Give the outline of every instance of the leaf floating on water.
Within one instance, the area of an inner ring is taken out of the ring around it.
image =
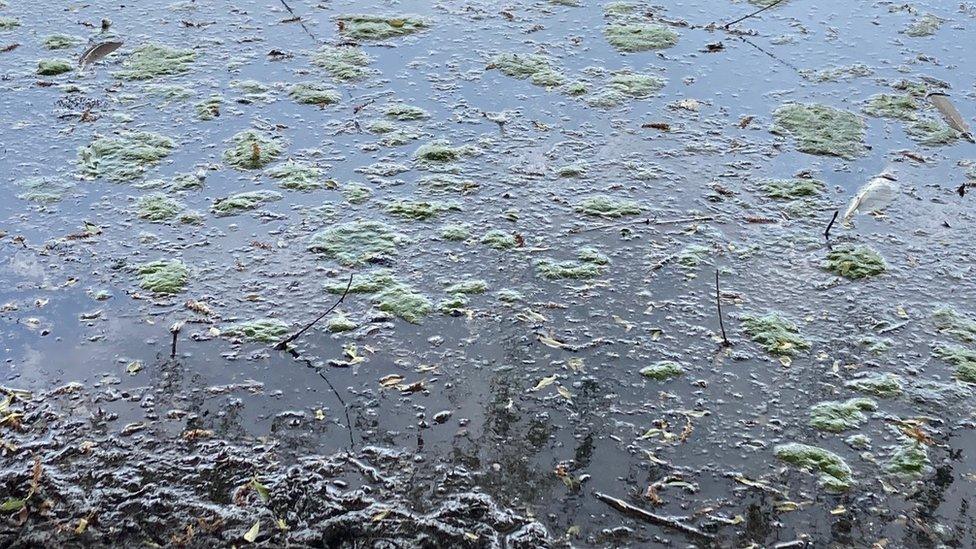
[[[864,186],[858,192],[852,199],[844,215],[843,222],[848,223],[857,212],[867,213],[876,212],[882,210],[894,201],[899,188],[896,180],[893,175],[882,173],[872,179]]]
[[[951,102],[948,95],[940,92],[932,92],[927,97],[930,102],[938,109],[949,126],[962,134],[965,138],[971,142],[976,143],[968,124],[959,112]]]
[[[267,503],[270,499],[270,493],[267,487],[260,482],[255,475],[250,482],[250,486],[256,491],[263,502]]]
[[[104,58],[118,49],[124,44],[120,41],[109,41],[95,44],[85,50],[79,59],[79,67],[82,69]]]
[[[260,530],[260,519],[243,535],[243,539],[248,542],[253,543],[257,538],[259,534]]]
[[[546,377],[540,380],[531,390],[532,392],[536,392],[540,390],[553,384],[557,379],[557,375],[551,375],[553,376]]]
[[[9,498],[0,505],[0,512],[5,512],[18,511],[26,506],[26,501],[23,499]]]
[[[561,396],[570,401],[572,400],[572,395],[569,390],[564,387],[560,385],[557,386],[557,391]]]

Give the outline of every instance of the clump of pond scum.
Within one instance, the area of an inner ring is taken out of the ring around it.
[[[409,239],[404,235],[397,233],[393,227],[384,223],[375,221],[355,221],[330,227],[312,235],[309,241],[308,249],[325,257],[334,259],[345,265],[354,266],[397,254],[399,248],[409,243]]]
[[[889,373],[871,373],[845,382],[845,386],[851,390],[881,398],[894,398],[899,396],[903,393],[904,385],[902,377],[898,375]]]
[[[787,443],[775,447],[774,452],[776,457],[794,466],[817,475],[821,485],[830,492],[843,492],[849,490],[854,483],[852,470],[845,460],[835,453],[818,447],[800,443]]]
[[[844,401],[829,401],[818,403],[811,408],[809,424],[813,427],[824,431],[837,432],[852,429],[856,429],[867,420],[866,411],[876,411],[877,403],[869,398],[854,398]]]
[[[677,33],[665,26],[653,24],[625,23],[618,24],[614,23],[607,26],[604,31],[604,35],[609,43],[618,50],[629,53],[670,48],[677,44],[679,37]]]
[[[793,356],[812,347],[809,341],[801,335],[796,325],[791,321],[776,313],[768,313],[761,316],[750,314],[742,316],[742,324],[743,328],[753,341],[759,344],[770,354],[786,356]]]
[[[144,289],[159,294],[176,294],[182,292],[189,279],[189,270],[183,262],[178,260],[158,260],[138,265],[135,269],[139,282],[139,286]]]
[[[683,375],[685,371],[681,365],[672,361],[661,361],[645,367],[640,370],[640,375],[646,378],[658,381],[665,381]]]
[[[116,135],[97,138],[88,145],[79,149],[78,154],[79,171],[83,177],[93,179],[104,178],[112,181],[123,182],[141,178],[146,171],[171,154],[176,148],[176,142],[168,137],[153,132],[121,132]]]
[[[154,222],[163,222],[171,220],[177,216],[185,207],[182,203],[161,193],[151,193],[140,198],[137,205],[137,216],[143,219]]]
[[[281,200],[283,196],[282,194],[274,191],[261,190],[259,191],[250,191],[236,194],[216,200],[210,209],[219,216],[223,216],[234,215],[248,210],[252,210],[270,202]]]
[[[521,53],[510,53],[499,54],[491,58],[488,68],[495,69],[508,76],[520,79],[526,79],[539,86],[552,87],[559,86],[565,82],[565,77],[553,67],[551,60],[545,56],[537,54]]]
[[[838,246],[828,252],[824,265],[825,269],[840,276],[855,280],[879,275],[887,271],[887,266],[884,260],[878,252],[866,246]]]
[[[322,68],[335,79],[341,81],[350,81],[364,78],[372,73],[369,66],[372,61],[371,57],[358,48],[351,46],[324,46],[311,56],[311,64]]]
[[[264,318],[241,322],[228,326],[223,329],[224,336],[239,337],[250,341],[268,343],[276,342],[283,338],[289,331],[289,325],[281,320],[270,318]]]
[[[864,154],[865,123],[861,118],[851,112],[820,104],[794,104],[783,105],[773,112],[774,123],[771,130],[775,134],[792,136],[795,140],[797,150],[810,154],[836,156],[847,159],[851,159]]]
[[[638,203],[632,200],[604,195],[596,195],[579,200],[574,209],[578,212],[587,215],[599,217],[618,218],[641,213],[641,209]]]
[[[74,64],[70,61],[65,59],[42,59],[38,61],[36,73],[39,75],[46,76],[53,76],[65,73],[70,72],[75,68]]]
[[[179,75],[189,71],[197,55],[192,50],[175,48],[160,44],[146,44],[135,49],[122,63],[122,69],[115,73],[115,77],[127,80],[149,80],[162,77]]]
[[[326,187],[326,180],[321,169],[305,163],[293,160],[289,160],[285,162],[269,168],[265,171],[267,175],[279,181],[280,187],[289,190],[310,191]]]
[[[386,16],[359,14],[343,15],[336,18],[340,25],[340,33],[345,36],[357,40],[379,40],[412,34],[425,29],[429,26],[426,20],[416,16],[399,15],[395,16]]]
[[[337,103],[341,100],[341,95],[333,88],[327,84],[314,82],[303,82],[292,85],[288,91],[288,96],[298,103],[322,106]]]
[[[283,146],[280,139],[255,130],[245,130],[234,135],[230,141],[231,146],[222,153],[224,162],[239,169],[246,170],[260,169],[277,160],[283,151]]]
[[[766,180],[761,183],[761,187],[764,193],[771,198],[790,200],[816,196],[820,194],[824,191],[824,185],[821,181],[809,178],[794,178],[790,179],[772,179]]]

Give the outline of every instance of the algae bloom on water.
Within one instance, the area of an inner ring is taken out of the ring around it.
[[[137,205],[137,216],[152,222],[164,222],[174,218],[184,209],[183,204],[161,193],[153,193],[140,198]]]
[[[833,432],[839,432],[849,429],[856,429],[868,419],[863,411],[873,411],[877,409],[877,403],[871,399],[863,398],[854,398],[846,401],[828,401],[817,404],[811,408],[809,425],[818,429]]]
[[[565,81],[565,76],[553,69],[548,57],[536,54],[502,53],[492,57],[487,68],[496,69],[506,75],[519,79],[527,79],[532,83],[539,86],[552,87],[562,85]]]
[[[328,186],[323,176],[322,170],[314,166],[293,160],[290,160],[282,164],[270,168],[264,173],[273,178],[279,180],[281,188],[292,190],[305,191],[310,191]]]
[[[245,130],[234,135],[231,139],[231,146],[223,152],[224,162],[239,169],[258,169],[264,167],[277,159],[282,152],[283,148],[278,139],[273,138],[255,130]]]
[[[887,270],[887,266],[880,254],[872,249],[865,246],[844,246],[835,248],[829,252],[823,266],[827,270],[835,274],[854,280],[878,275],[883,273]]]
[[[52,76],[61,74],[72,71],[74,67],[72,62],[64,59],[42,59],[38,61],[37,75]]]
[[[824,186],[823,182],[814,179],[806,178],[794,178],[790,179],[773,179],[762,181],[762,189],[765,194],[771,198],[790,200],[815,196],[823,192]]]
[[[344,265],[355,266],[388,255],[395,255],[398,248],[410,242],[407,237],[394,231],[392,227],[384,223],[375,221],[355,221],[334,226],[314,234],[309,240],[308,250],[335,259]]]
[[[377,40],[412,34],[427,28],[428,24],[425,20],[415,16],[402,15],[398,16],[387,16],[356,14],[341,15],[336,18],[340,26],[340,33],[347,37],[358,40]]]
[[[175,142],[170,138],[149,132],[123,132],[114,137],[100,137],[87,146],[79,149],[78,160],[81,173],[86,178],[103,178],[120,182],[133,180],[139,178],[147,168],[156,164],[176,148]]]
[[[659,381],[665,381],[669,379],[683,375],[684,369],[681,365],[676,362],[670,361],[660,361],[645,367],[640,370],[640,374],[644,377]]]
[[[612,197],[605,195],[598,195],[582,199],[573,209],[577,212],[582,213],[587,215],[610,218],[618,218],[629,215],[635,215],[640,213],[641,209],[637,202],[631,200]]]
[[[777,458],[805,470],[819,474],[819,481],[828,491],[839,492],[847,491],[853,483],[852,471],[847,463],[839,455],[824,449],[800,443],[788,443],[774,447],[774,453]]]
[[[148,80],[163,76],[169,76],[178,75],[189,71],[191,65],[195,58],[195,54],[192,50],[171,48],[167,46],[158,44],[147,44],[136,49],[123,63],[123,70],[114,73],[117,78],[129,80]]]
[[[636,52],[670,48],[677,44],[680,35],[666,27],[658,25],[638,24],[611,24],[606,27],[604,33],[608,42],[618,50],[626,52]]]
[[[742,319],[743,328],[753,341],[760,344],[765,350],[771,354],[783,356],[792,356],[811,347],[810,342],[801,336],[795,324],[776,313],[769,313],[763,316],[745,315]]]
[[[266,343],[277,342],[288,333],[289,327],[286,323],[278,319],[264,318],[238,323],[227,327],[223,329],[223,334],[228,336],[241,337],[251,341]]]
[[[312,82],[303,82],[294,84],[289,88],[288,95],[298,103],[322,106],[340,102],[341,96],[337,91],[327,84]]]
[[[864,153],[865,123],[860,117],[851,112],[819,104],[794,104],[783,105],[774,111],[774,124],[770,131],[775,134],[793,136],[797,143],[797,150],[810,154],[836,156],[847,159],[854,158]]]
[[[336,79],[342,81],[355,80],[365,77],[369,71],[368,65],[372,62],[372,58],[358,48],[349,46],[325,46],[316,52],[311,59],[312,64],[323,68]]]
[[[282,194],[274,191],[262,190],[257,191],[251,191],[235,194],[225,198],[216,200],[212,207],[212,211],[219,216],[227,216],[254,209],[259,207],[263,204],[283,199]]]
[[[176,294],[181,292],[188,280],[189,271],[184,263],[178,260],[159,260],[137,266],[135,270],[142,288],[159,294]]]

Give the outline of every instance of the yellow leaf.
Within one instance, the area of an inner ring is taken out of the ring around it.
[[[839,506],[831,510],[830,513],[832,515],[838,515],[843,514],[847,512],[846,508],[842,505]]]
[[[80,518],[77,526],[74,530],[75,534],[79,535],[83,534],[86,530],[88,525],[88,518]]]
[[[315,419],[321,421],[326,419],[326,417],[322,409],[318,409],[316,410],[315,411]]]
[[[260,532],[260,519],[254,523],[254,524],[243,536],[244,540],[252,544],[257,538]]]
[[[567,361],[567,365],[574,373],[578,373],[582,371],[584,366],[584,360],[581,358],[575,357],[571,358]]]
[[[473,533],[469,532],[464,532],[464,536],[469,540],[473,541],[477,541],[479,538],[479,536]]]
[[[792,359],[788,356],[781,356],[779,359],[780,363],[785,367],[790,367],[792,363]]]
[[[570,392],[567,389],[560,385],[558,385],[557,388],[557,392],[562,396],[568,400],[572,400],[572,396]]]
[[[387,517],[391,512],[390,508],[381,511],[375,514],[371,519],[373,522],[377,522],[381,521]]]
[[[550,347],[560,349],[567,347],[568,346],[564,343],[549,337],[538,335],[538,341],[543,344]]]
[[[531,389],[533,393],[553,384],[557,379],[557,375],[551,375],[553,376],[546,377],[540,380],[536,385],[536,386]]]

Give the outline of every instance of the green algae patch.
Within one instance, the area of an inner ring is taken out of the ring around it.
[[[445,240],[452,241],[463,241],[469,239],[471,236],[470,227],[466,225],[445,225],[440,230],[440,237]]]
[[[195,104],[194,106],[194,110],[198,119],[205,121],[212,120],[220,116],[220,110],[224,99],[222,95],[215,94],[202,101]]]
[[[691,244],[682,249],[677,255],[675,259],[677,264],[683,267],[690,269],[696,268],[707,261],[712,252],[712,248],[705,246],[695,244]]]
[[[340,34],[346,37],[357,40],[379,40],[408,35],[424,30],[430,25],[420,17],[403,15],[395,16],[387,16],[352,14],[350,15],[341,15],[336,18],[340,26]]]
[[[520,292],[516,290],[505,288],[496,292],[496,296],[501,302],[510,304],[519,302],[525,300],[525,296]]]
[[[793,356],[811,347],[810,342],[801,335],[795,324],[776,313],[769,313],[763,316],[748,315],[742,316],[742,324],[743,328],[753,341],[759,344],[770,354],[781,356]]]
[[[679,35],[670,29],[660,25],[638,24],[610,24],[604,30],[604,34],[608,42],[617,50],[629,53],[670,48],[678,43]]]
[[[403,200],[399,200],[388,204],[384,210],[389,214],[408,219],[420,221],[431,219],[445,212],[462,210],[458,204],[451,202],[438,202]]]
[[[401,284],[386,289],[374,295],[373,299],[378,309],[391,314],[408,322],[416,324],[424,317],[430,314],[433,309],[433,305],[429,298],[407,286]]]
[[[790,179],[772,179],[766,180],[761,183],[761,187],[764,194],[770,198],[792,200],[816,196],[822,193],[825,187],[823,182],[814,179],[806,178],[794,178]]]
[[[663,79],[653,76],[635,73],[628,71],[620,71],[611,75],[606,84],[591,96],[586,99],[588,105],[601,108],[607,108],[614,107],[623,103],[629,99],[644,99],[661,90],[667,82]]]
[[[770,131],[778,135],[790,135],[796,140],[797,150],[810,154],[818,155],[837,156],[846,159],[852,159],[864,153],[865,122],[854,113],[820,104],[793,104],[781,105],[773,114],[774,124]]]
[[[913,440],[905,440],[902,445],[897,448],[885,465],[885,469],[888,473],[907,478],[916,478],[925,475],[932,471],[931,463],[928,456],[927,449],[920,442]]]
[[[939,30],[944,20],[932,14],[924,14],[919,18],[912,22],[904,31],[907,36],[914,37],[924,37],[933,35]]]
[[[486,281],[481,279],[468,279],[450,284],[444,289],[445,293],[454,294],[480,294],[486,292],[488,288],[488,285]]]
[[[137,204],[137,217],[153,222],[165,222],[173,219],[179,215],[184,209],[184,205],[178,201],[167,196],[161,193],[151,193],[140,198]]]
[[[811,408],[810,413],[809,425],[818,429],[831,432],[840,432],[846,430],[859,428],[868,419],[863,411],[876,411],[877,403],[873,400],[865,398],[854,398],[846,401],[827,401],[816,404]]]
[[[806,471],[818,474],[821,485],[831,492],[843,492],[848,490],[854,482],[852,477],[853,473],[846,461],[837,454],[821,448],[799,443],[789,443],[775,446],[774,454],[777,458]]]
[[[420,178],[417,183],[417,185],[432,194],[467,194],[478,190],[479,184],[475,181],[468,179],[442,174]]]
[[[264,134],[255,130],[245,130],[234,135],[231,139],[231,146],[223,152],[223,158],[224,162],[238,169],[246,170],[262,168],[275,161],[281,154],[283,150],[280,140]]]
[[[396,254],[398,248],[408,243],[409,239],[405,236],[396,232],[392,227],[384,223],[375,221],[355,221],[337,225],[314,234],[309,240],[308,250],[336,260],[345,265],[355,266],[377,258]]]
[[[159,44],[147,44],[136,49],[122,63],[123,69],[113,75],[118,78],[128,80],[150,80],[158,77],[179,75],[188,72],[196,56],[193,50],[173,48]]]
[[[292,160],[286,162],[270,168],[265,171],[268,176],[279,181],[279,186],[284,189],[301,191],[306,192],[326,187],[327,183],[323,176],[322,170],[314,166],[304,163]]]
[[[280,341],[289,331],[289,325],[279,319],[264,318],[239,323],[231,325],[223,329],[222,333],[227,336],[240,337],[254,342],[267,343],[272,343]]]
[[[66,193],[75,186],[73,184],[64,182],[57,178],[51,177],[30,177],[18,182],[17,185],[23,192],[17,195],[17,198],[37,203],[46,204],[55,203],[61,201]]]
[[[351,284],[347,281],[339,281],[327,283],[325,286],[326,291],[333,294],[341,294],[345,292],[348,284],[348,292],[355,294],[373,294],[395,286],[400,284],[388,269],[378,269],[367,273],[354,275]]]
[[[211,208],[214,213],[219,216],[228,216],[255,209],[267,203],[283,199],[283,194],[274,191],[262,190],[250,191],[235,194],[225,198],[216,200]]]
[[[860,378],[850,380],[845,383],[845,387],[858,392],[875,396],[881,398],[893,398],[903,394],[903,384],[901,376],[889,373],[873,373]]]
[[[947,306],[943,306],[934,311],[932,318],[936,328],[941,333],[945,333],[953,336],[962,341],[970,343],[976,342],[976,322]]]
[[[643,377],[659,381],[665,381],[683,375],[685,371],[683,367],[676,362],[670,361],[660,361],[643,368],[639,372]]]
[[[548,280],[573,279],[584,279],[593,278],[602,274],[605,266],[609,264],[609,259],[603,254],[592,248],[583,248],[578,253],[578,260],[555,261],[547,259],[543,259],[536,262],[537,275]]]
[[[863,109],[865,113],[875,117],[900,119],[903,120],[915,120],[919,107],[914,97],[910,95],[892,94],[878,94],[871,97]]]
[[[17,28],[21,25],[20,21],[14,18],[8,17],[0,17],[0,32],[7,32],[13,30]]]
[[[470,146],[451,146],[449,142],[442,140],[436,140],[419,147],[415,153],[415,158],[422,163],[433,164],[439,164],[457,161],[465,156],[473,156],[481,153],[477,148]]]
[[[358,48],[350,46],[325,46],[317,51],[311,58],[311,63],[326,70],[334,78],[341,81],[349,81],[364,78],[370,73],[369,65],[372,61],[371,57]]]
[[[515,235],[498,229],[494,229],[484,234],[480,241],[480,242],[492,248],[500,250],[506,250],[515,248],[519,245]]]
[[[961,381],[969,383],[976,383],[976,352],[960,346],[941,344],[935,347],[933,351],[933,355],[956,367],[955,377]]]
[[[950,144],[956,141],[961,137],[961,133],[939,120],[931,118],[922,118],[913,121],[906,126],[905,131],[910,138],[919,143],[926,146],[937,146]]]
[[[298,103],[322,106],[338,103],[341,99],[341,95],[329,85],[323,83],[309,82],[295,83],[288,89],[288,96]]]
[[[178,260],[159,260],[137,266],[135,270],[139,280],[140,287],[158,294],[177,294],[183,291],[189,276],[189,270],[183,262]]]
[[[354,330],[358,328],[358,324],[344,315],[339,314],[328,319],[326,326],[327,330],[332,333],[340,333]]]
[[[386,117],[400,121],[414,121],[429,118],[429,113],[422,108],[402,103],[390,103],[385,105],[382,112]]]
[[[829,252],[823,265],[824,269],[839,276],[854,280],[880,275],[888,270],[884,260],[878,252],[865,246],[838,246]]]
[[[49,35],[42,41],[42,45],[45,49],[52,50],[70,49],[83,42],[84,41],[80,37],[61,34]]]
[[[356,205],[364,203],[372,197],[373,193],[372,189],[363,185],[355,184],[350,184],[343,187],[341,192],[346,201],[351,204]]]
[[[566,80],[564,75],[553,68],[548,57],[536,54],[501,53],[492,57],[487,68],[499,70],[502,74],[519,79],[528,80],[535,85],[547,87],[555,87],[564,84]]]
[[[71,61],[64,59],[42,59],[38,61],[37,70],[37,75],[48,76],[53,76],[65,73],[70,72],[74,69],[74,65]]]
[[[469,299],[466,295],[458,293],[459,294],[453,294],[441,300],[437,304],[437,310],[444,314],[454,316],[460,316],[467,310],[469,303]]]
[[[79,149],[78,158],[81,176],[92,179],[103,178],[118,182],[130,181],[141,177],[147,169],[157,164],[177,147],[171,138],[149,132],[123,132],[114,137],[100,137],[87,146]]]
[[[608,218],[618,218],[630,215],[636,215],[640,213],[641,209],[637,202],[627,199],[617,198],[605,195],[598,195],[586,198],[577,203],[574,209],[576,212],[592,216]]]

